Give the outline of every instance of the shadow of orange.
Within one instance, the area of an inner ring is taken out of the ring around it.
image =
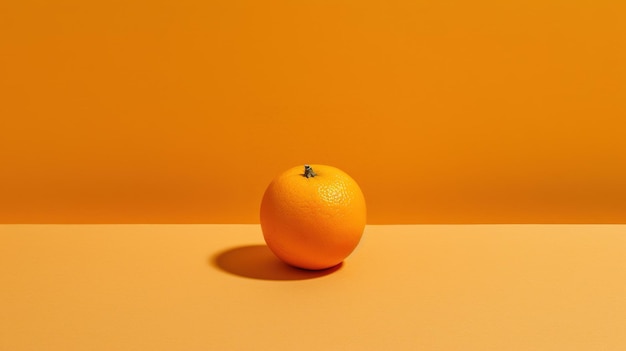
[[[268,280],[300,280],[316,278],[328,275],[340,269],[343,263],[327,269],[314,271],[301,269],[287,265],[276,257],[266,245],[253,245],[236,247],[221,252],[212,257],[211,264],[224,271],[239,276],[250,278]]]

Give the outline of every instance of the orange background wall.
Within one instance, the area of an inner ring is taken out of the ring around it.
[[[0,2],[0,222],[250,222],[258,222],[258,207],[264,188],[278,172],[302,163],[327,163],[346,170],[361,184],[369,205],[369,223],[582,222],[626,222],[626,2],[614,0],[450,1],[139,1],[20,0]]]

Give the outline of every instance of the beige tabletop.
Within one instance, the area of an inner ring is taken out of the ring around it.
[[[341,266],[322,272],[307,272],[283,265],[265,247],[259,225],[1,225],[0,230],[0,350],[381,350],[626,350],[626,225],[450,225],[368,226],[360,246]]]

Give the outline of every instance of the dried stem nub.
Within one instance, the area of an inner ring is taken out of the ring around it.
[[[314,177],[317,175],[309,165],[304,165],[304,176],[307,178]]]

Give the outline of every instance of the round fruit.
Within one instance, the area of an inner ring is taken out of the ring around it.
[[[261,203],[260,220],[265,241],[273,253],[289,265],[312,270],[325,269],[341,263],[358,245],[366,225],[366,209],[364,197],[357,183],[346,173],[334,167],[323,165],[306,165],[289,169],[273,180],[266,190]]]

